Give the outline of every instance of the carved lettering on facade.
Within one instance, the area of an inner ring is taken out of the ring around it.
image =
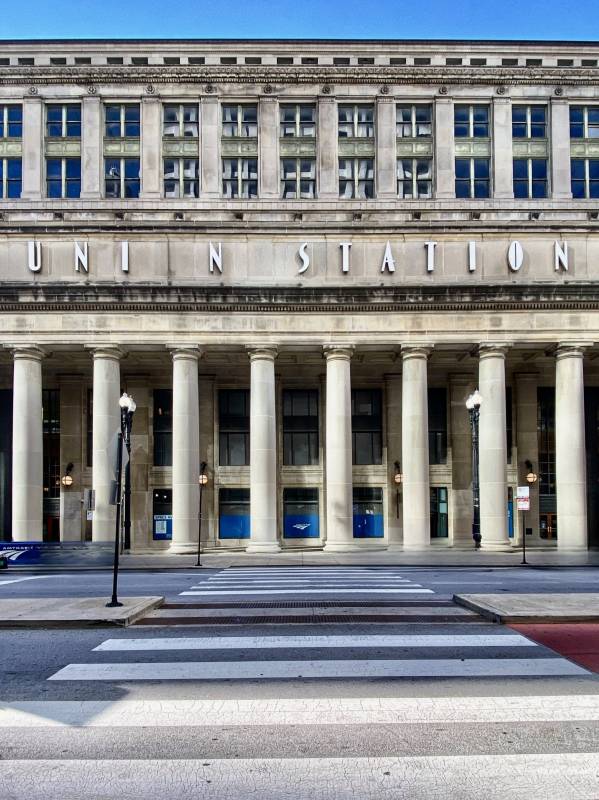
[[[30,271],[36,273],[42,269],[42,265],[41,242],[30,241],[28,244],[28,267]]]
[[[307,253],[308,242],[303,242],[298,251],[298,254],[302,262],[302,266],[298,269],[298,274],[302,274],[306,272],[310,265],[310,259]]]
[[[427,272],[430,273],[434,272],[435,266],[435,250],[437,243],[433,241],[429,241],[424,243],[427,253]]]
[[[554,246],[554,268],[557,273],[562,269],[568,272],[568,245],[565,241],[562,246],[558,241],[555,241]]]
[[[471,273],[476,271],[476,242],[471,240],[468,244],[468,269]]]
[[[342,273],[349,273],[350,265],[350,249],[353,243],[349,242],[341,242],[340,245],[342,256]]]
[[[222,257],[222,244],[219,242],[216,249],[213,245],[211,241],[209,244],[209,269],[210,273],[214,273],[215,266],[222,275],[223,270]]]
[[[82,247],[77,243],[75,243],[75,250],[74,254],[75,270],[76,272],[80,272],[81,268],[87,273],[89,268],[88,259],[88,243],[84,242]]]
[[[121,241],[121,271],[127,273],[129,272],[129,243],[126,241]]]
[[[519,241],[514,241],[509,245],[508,252],[508,264],[510,269],[514,272],[519,271],[523,263],[523,248]]]

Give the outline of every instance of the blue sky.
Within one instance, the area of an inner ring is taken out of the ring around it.
[[[565,0],[427,0],[308,0],[199,0],[78,0],[0,0],[0,38],[332,38],[461,38],[581,40],[599,38],[599,0],[580,0],[566,4]]]

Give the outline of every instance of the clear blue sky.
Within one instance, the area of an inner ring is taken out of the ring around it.
[[[0,0],[0,38],[344,38],[460,38],[581,40],[599,38],[599,0],[490,0],[317,0],[175,0],[28,0]]]

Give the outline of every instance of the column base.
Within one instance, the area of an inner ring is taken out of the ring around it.
[[[323,552],[355,552],[366,549],[352,542],[327,542],[323,548]]]
[[[479,549],[484,551],[505,552],[512,552],[514,549],[509,541],[505,542],[485,542],[484,537],[481,542],[481,546]]]
[[[197,554],[198,547],[197,542],[172,542],[169,546],[168,551],[166,551],[170,554],[179,555],[184,555]]]
[[[279,544],[275,542],[260,543],[256,542],[247,546],[245,550],[246,553],[277,553],[281,552],[281,548]]]

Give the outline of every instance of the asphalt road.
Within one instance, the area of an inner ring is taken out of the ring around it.
[[[180,604],[178,624],[164,625],[160,616],[127,629],[59,630],[2,630],[0,638],[0,797],[21,800],[188,798],[235,800],[442,800],[547,800],[591,800],[599,795],[599,677],[508,628],[489,623],[454,606],[448,599],[456,591],[594,591],[595,569],[358,569],[334,567],[122,574],[121,587],[124,594],[164,594],[171,604]],[[110,593],[110,575],[104,572],[30,576],[3,573],[0,579],[36,578],[0,584],[0,597],[95,596]],[[263,617],[296,613],[296,603],[312,606],[341,603],[356,613],[391,611],[411,617],[401,622],[265,623]],[[231,604],[257,615],[245,624],[187,625],[199,606],[210,606],[210,613],[232,613]],[[438,611],[443,622],[422,622]]]

